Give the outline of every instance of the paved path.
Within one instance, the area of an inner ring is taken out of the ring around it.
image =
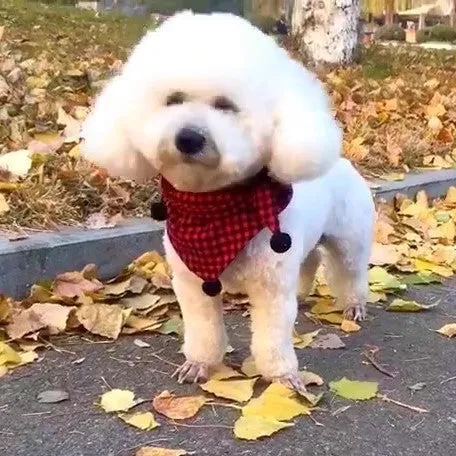
[[[147,432],[137,431],[93,406],[107,385],[134,390],[139,397],[148,398],[165,389],[174,390],[180,394],[198,391],[196,386],[178,387],[169,376],[174,367],[150,355],[159,352],[163,359],[177,364],[183,357],[178,353],[179,341],[168,336],[140,336],[153,347],[140,349],[133,344],[134,337],[126,337],[112,344],[94,344],[77,338],[57,345],[74,353],[46,351],[43,360],[0,380],[0,455],[8,456],[134,456],[134,448],[147,443],[173,448],[184,448],[192,454],[214,456],[230,455],[293,456],[297,455],[360,456],[426,456],[430,454],[444,456],[456,455],[456,380],[444,381],[456,375],[456,341],[442,337],[431,330],[456,319],[456,280],[445,285],[411,291],[411,295],[423,302],[442,301],[437,309],[426,313],[408,314],[389,313],[377,308],[371,308],[371,319],[363,325],[362,331],[345,339],[347,349],[330,351],[310,349],[297,351],[301,365],[323,376],[327,382],[345,376],[355,379],[377,380],[381,391],[394,399],[430,410],[429,414],[421,414],[376,400],[358,403],[337,398],[327,393],[321,410],[312,416],[325,426],[317,426],[308,418],[298,418],[295,426],[258,443],[235,440],[230,429],[210,425],[231,426],[240,412],[229,408],[205,408],[190,424],[204,427],[177,427],[158,418],[164,424],[158,429]],[[248,354],[248,319],[232,312],[227,318],[235,352],[229,356],[232,363],[240,363]],[[365,343],[380,346],[379,359],[391,369],[400,372],[393,380],[363,362],[361,353]],[[58,404],[39,404],[35,396],[41,391],[54,388],[68,390],[71,400]],[[425,381],[427,388],[412,394],[407,387]],[[310,330],[314,327],[300,315],[299,330]],[[331,413],[348,404],[349,409],[335,416]],[[79,364],[71,363],[81,358],[86,359]]]

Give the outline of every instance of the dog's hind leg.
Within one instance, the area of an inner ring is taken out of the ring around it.
[[[355,320],[363,320],[366,316],[366,304],[368,293],[368,264],[370,253],[370,235],[366,233],[365,239],[354,236],[338,237],[326,237],[323,243],[324,251],[324,260],[327,272],[328,283],[331,290],[336,296],[338,307],[344,308],[344,318]]]
[[[315,278],[316,273],[321,261],[321,255],[317,248],[311,251],[305,260],[302,264],[300,269],[300,273],[298,289],[298,296],[301,300],[305,300],[311,292],[314,284]]]

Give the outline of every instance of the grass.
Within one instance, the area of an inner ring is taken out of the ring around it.
[[[0,5],[0,23],[4,27],[0,47],[0,76],[8,85],[9,93],[2,97],[0,88],[0,154],[29,147],[32,141],[45,135],[55,138],[64,128],[58,121],[59,109],[81,120],[90,108],[93,98],[108,78],[119,70],[123,61],[147,29],[155,26],[149,18],[130,18],[110,13],[98,14],[65,6],[52,6],[21,0],[3,0]],[[455,166],[456,74],[456,53],[401,47],[374,46],[370,48],[361,48],[357,62],[349,67],[320,67],[317,71],[332,97],[335,113],[344,128],[344,152],[365,175],[382,175],[423,166],[425,159],[435,155],[447,160],[445,166]],[[142,186],[129,181],[111,180],[73,153],[74,144],[65,144],[56,151],[46,154],[35,154],[33,167],[28,176],[7,192],[2,192],[11,210],[0,215],[0,227],[13,230],[19,227],[52,228],[62,224],[80,224],[96,211],[111,215],[121,212],[125,216],[141,216],[147,214],[148,201],[157,193],[153,182]],[[287,37],[282,44],[295,58],[299,58],[299,42]],[[436,109],[438,131],[430,129],[428,123]],[[20,77],[11,79],[11,70],[17,71]]]

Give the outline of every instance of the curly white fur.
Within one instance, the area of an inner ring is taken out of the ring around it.
[[[225,289],[248,292],[252,305],[252,351],[262,375],[296,385],[297,361],[290,339],[297,311],[296,298],[300,268],[305,273],[308,289],[319,260],[317,245],[325,245],[336,293],[352,317],[362,316],[367,293],[367,271],[373,219],[373,204],[368,187],[351,165],[340,157],[342,140],[341,131],[331,113],[328,98],[319,81],[300,64],[292,60],[274,41],[244,20],[229,14],[202,15],[184,12],[172,17],[156,30],[148,33],[134,50],[119,76],[110,82],[99,98],[84,128],[84,150],[87,157],[113,174],[143,180],[160,173],[178,189],[197,192],[219,189],[245,179],[267,166],[274,177],[282,182],[294,184],[294,195],[291,203],[281,215],[282,230],[292,234],[293,248],[285,254],[274,254],[269,245],[270,233],[264,231],[254,238],[221,278]],[[174,287],[183,313],[185,328],[184,352],[188,361],[181,373],[181,379],[195,379],[224,357],[227,341],[219,298],[210,298],[202,294],[200,280],[187,269],[165,236],[165,249],[174,273]],[[206,141],[203,151],[190,159],[181,153],[175,143],[176,134],[185,126],[204,134]],[[221,97],[232,103],[235,109],[220,109],[214,101]],[[170,104],[169,97],[177,93],[181,99]]]

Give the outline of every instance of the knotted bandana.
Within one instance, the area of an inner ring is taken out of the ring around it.
[[[180,258],[193,273],[203,280],[203,291],[210,296],[215,296],[221,292],[221,284],[218,278],[222,273],[246,246],[250,240],[266,227],[272,232],[271,247],[276,253],[283,253],[291,247],[291,237],[286,233],[280,232],[279,215],[288,205],[293,195],[292,185],[284,185],[272,179],[265,169],[244,183],[214,192],[198,193],[178,191],[162,177],[161,182],[163,203],[155,203],[152,207],[152,218],[168,221],[166,227],[169,239]]]

